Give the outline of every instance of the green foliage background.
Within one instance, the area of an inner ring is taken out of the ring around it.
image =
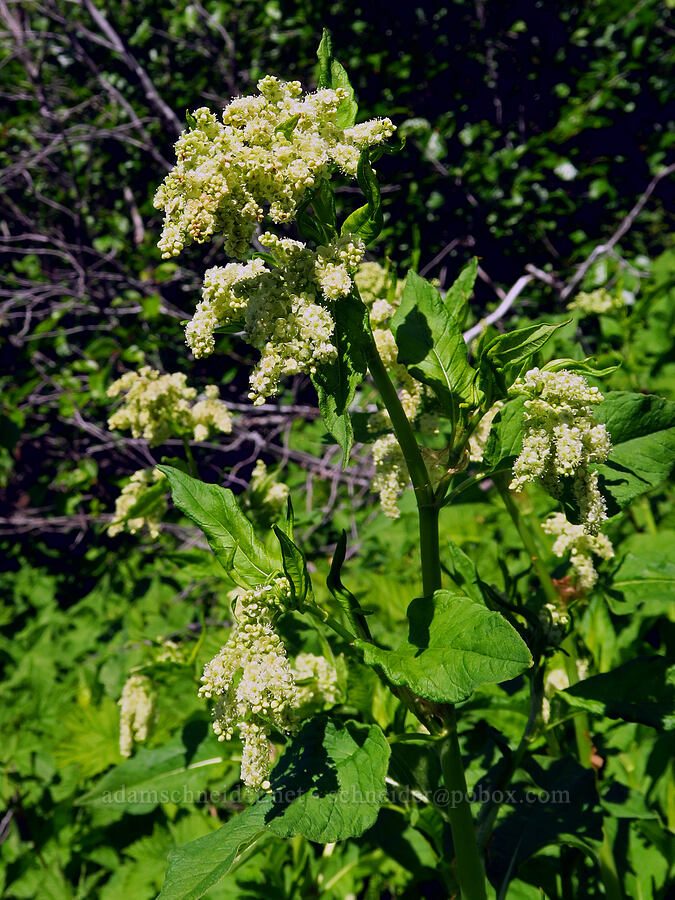
[[[670,3],[658,2],[414,4],[385,15],[371,4],[252,2],[27,2],[0,4],[3,51],[0,85],[5,110],[0,131],[0,257],[4,275],[0,293],[0,486],[3,613],[0,623],[3,814],[0,818],[0,884],[6,897],[154,897],[162,886],[169,849],[213,831],[239,805],[237,751],[224,752],[209,733],[207,708],[194,691],[203,662],[217,651],[229,626],[228,588],[211,556],[175,512],[155,545],[126,536],[111,540],[103,529],[124,476],[153,459],[143,442],[115,437],[106,430],[108,383],[144,359],[167,371],[187,371],[195,384],[215,382],[238,416],[231,438],[198,447],[201,474],[242,491],[256,457],[283,464],[283,478],[298,494],[297,526],[319,577],[343,527],[360,542],[358,556],[348,561],[349,587],[376,609],[380,641],[400,626],[415,589],[415,520],[409,496],[395,525],[375,515],[365,454],[347,474],[338,476],[336,448],[325,445],[313,391],[301,379],[290,385],[279,408],[256,413],[246,402],[249,350],[225,334],[213,359],[196,363],[187,357],[180,322],[191,315],[204,266],[219,261],[217,244],[193,248],[177,262],[160,260],[156,245],[160,223],[151,198],[166,170],[187,108],[220,106],[270,72],[312,85],[320,30],[325,25],[358,93],[360,116],[389,115],[408,137],[403,153],[380,161],[386,226],[373,253],[450,285],[466,259],[478,254],[483,273],[470,306],[476,322],[532,264],[550,277],[532,282],[501,327],[568,320],[561,294],[579,264],[615,232],[661,167],[673,161],[667,106],[672,69]],[[580,767],[554,772],[542,753],[520,776],[519,788],[543,791],[580,783],[578,805],[504,808],[494,837],[489,874],[496,885],[516,875],[508,897],[565,896],[555,871],[568,869],[578,896],[602,896],[592,857],[600,842],[599,818],[609,814],[624,858],[623,889],[628,897],[665,897],[674,857],[675,797],[669,736],[638,719],[597,717],[592,738],[605,765],[599,785]],[[266,838],[262,852],[244,863],[208,896],[442,896],[438,868],[450,845],[447,824],[432,807],[392,801],[364,837],[323,853],[307,841]],[[624,364],[602,385],[674,398],[673,334],[675,265],[664,179],[616,246],[589,269],[582,286],[629,291],[636,301],[620,314],[572,319],[551,341],[550,357],[579,354]],[[672,492],[661,485],[610,524],[618,557],[577,621],[593,674],[602,674],[641,655],[673,653]],[[442,535],[470,555],[482,578],[506,593],[531,579],[528,560],[498,499],[477,488],[444,512]],[[100,776],[119,764],[117,699],[131,666],[147,664],[160,687],[159,716],[149,746],[138,753],[146,790],[167,790],[166,800],[102,802],[96,792]],[[493,776],[506,741],[516,743],[527,715],[526,687],[515,682],[510,691],[483,687],[462,707],[462,739],[472,787]],[[351,675],[346,706],[385,729],[391,725],[391,700],[365,668]],[[400,785],[435,783],[418,745],[394,746],[391,769]],[[191,654],[171,669],[152,662],[155,647],[164,639],[184,640]],[[569,710],[556,699],[556,740],[573,745]],[[299,627],[288,636],[293,650],[312,649],[313,633]],[[534,493],[534,513],[545,516],[551,501]],[[250,512],[264,520],[254,498],[244,494]],[[209,789],[220,801],[194,802]],[[172,746],[169,769],[159,758]],[[351,205],[350,186],[340,196]]]

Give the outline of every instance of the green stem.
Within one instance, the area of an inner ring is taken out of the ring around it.
[[[192,477],[198,477],[198,471],[190,445],[189,439],[185,436],[183,436],[183,445],[189,472]]]
[[[390,417],[395,434],[404,455],[413,486],[418,509],[423,592],[425,597],[430,597],[442,586],[439,539],[439,502],[434,493],[422,455],[409,420],[372,339],[368,361],[371,374]],[[447,810],[455,849],[457,872],[463,900],[485,900],[486,895],[484,870],[478,850],[458,738],[454,705],[444,705],[443,716],[447,731],[446,739],[441,743],[440,756],[445,785],[451,799]],[[405,689],[391,690],[433,731],[433,722],[425,712],[425,704]]]
[[[552,580],[547,567],[541,558],[536,536],[519,507],[512,492],[508,489],[508,481],[504,473],[496,474],[494,480],[507,510],[518,531],[524,546],[529,556],[542,588],[547,599],[557,605],[560,600],[559,594]]]
[[[581,765],[587,768],[591,768],[592,745],[590,735],[590,727],[588,715],[584,710],[574,716],[573,721],[578,759]],[[577,667],[578,658],[576,646],[573,638],[570,634],[560,647],[565,651],[564,664],[568,679],[571,686],[579,682],[578,665]]]
[[[412,482],[418,504],[433,501],[433,491],[422,455],[413,431],[394,386],[379,355],[374,341],[371,337],[368,359],[368,364],[371,374],[392,422],[392,426],[403,453]]]
[[[457,875],[463,900],[486,900],[485,878],[482,861],[478,849],[464,771],[458,739],[454,707],[451,707],[448,736],[440,748],[440,760],[448,799],[447,814],[449,818],[455,853]]]
[[[611,900],[623,900],[623,893],[614,858],[612,847],[606,827],[603,825],[603,841],[597,855],[597,861],[606,895]]]

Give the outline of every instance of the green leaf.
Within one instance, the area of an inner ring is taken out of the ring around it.
[[[479,378],[480,386],[491,399],[501,399],[507,396],[508,390],[521,373],[529,368],[532,358],[546,343],[556,330],[568,324],[570,320],[557,324],[535,324],[510,332],[496,336],[484,349],[479,359]]]
[[[599,368],[594,357],[588,357],[582,360],[564,359],[555,359],[545,364],[542,368],[543,370],[556,372],[564,369],[578,373],[584,376],[592,377],[600,379],[604,378],[611,374],[620,367],[620,363]]]
[[[127,521],[134,518],[141,518],[146,516],[156,508],[163,499],[167,492],[168,487],[163,479],[145,490],[139,498],[133,505],[124,517],[123,521]]]
[[[218,485],[205,483],[169,466],[157,466],[169,479],[174,504],[187,516],[200,527],[216,557],[231,577],[253,587],[265,582],[279,567],[275,560],[271,559],[265,547],[256,537],[252,525],[241,511],[232,491]]]
[[[616,614],[631,614],[640,608],[644,615],[666,614],[675,600],[675,561],[672,550],[675,545],[675,532],[666,530],[653,534],[634,534],[621,544],[621,548],[624,554],[613,576],[608,598],[612,611]]]
[[[342,722],[320,715],[305,723],[274,769],[271,788],[275,803],[265,819],[269,827],[277,836],[288,837],[299,834],[312,841],[326,843],[359,836],[374,824],[380,807],[386,796],[385,779],[387,772],[390,748],[378,725],[363,725],[353,721]]]
[[[341,580],[341,571],[346,555],[347,534],[343,529],[334,552],[329,573],[326,580],[326,586],[345,612],[351,622],[354,617],[361,620],[367,633],[368,629],[363,619],[363,614],[357,599],[343,584]]]
[[[331,88],[331,71],[332,43],[330,33],[325,27],[322,32],[322,37],[317,52],[317,57],[319,62],[318,89]]]
[[[275,524],[273,529],[281,548],[283,568],[290,585],[294,608],[301,608],[307,596],[311,591],[311,585],[304,553],[300,550],[290,537]]]
[[[654,656],[636,658],[608,673],[593,676],[557,694],[571,706],[583,709],[595,714],[645,724],[659,729],[670,730],[675,729],[675,658]]]
[[[391,321],[391,326],[399,350],[398,361],[405,365],[413,376],[432,388],[441,402],[447,415],[455,419],[458,402],[475,402],[476,394],[473,384],[475,373],[467,361],[466,348],[459,325],[445,307],[443,299],[438,291],[427,281],[411,270],[407,277],[400,305]]]
[[[336,302],[333,313],[336,325],[335,336],[337,355],[330,363],[322,365],[312,377],[312,381],[317,391],[320,411],[326,428],[343,449],[343,466],[347,465],[353,441],[353,430],[349,413],[349,407],[354,397],[356,389],[365,376],[367,369],[367,358],[370,336],[369,312],[359,297],[350,294]]]
[[[656,396],[619,391],[610,393],[596,409],[595,418],[606,426],[612,440],[613,448],[607,463],[599,466],[600,486],[603,494],[611,499],[610,515],[625,507],[635,498],[657,486],[669,477],[675,464],[675,403]]]
[[[275,133],[282,133],[289,142],[298,123],[300,118],[299,114],[297,114],[276,127],[275,129]]]
[[[334,90],[340,88],[344,89],[348,93],[348,97],[341,101],[337,111],[336,122],[339,128],[345,129],[354,125],[358,111],[358,105],[354,98],[354,91],[346,71],[342,65],[335,59],[332,59],[330,67],[331,81],[331,88]]]
[[[467,698],[478,685],[489,683],[498,683],[516,677],[533,663],[527,647],[513,627],[498,612],[493,612],[462,594],[439,590],[430,598],[414,599],[408,608],[409,636],[396,650],[384,650],[361,640],[354,643],[362,651],[366,664],[380,666],[392,683],[399,686],[407,685],[420,697],[439,702],[457,703]]]
[[[466,319],[469,301],[473,292],[478,270],[478,257],[473,257],[462,269],[456,279],[446,292],[444,299],[444,304],[447,311],[457,322],[459,327],[462,327]]]
[[[158,900],[196,900],[201,897],[233,868],[242,852],[251,846],[266,832],[265,819],[272,805],[272,796],[265,796],[242,812],[235,815],[220,829],[190,842],[169,852],[168,868],[163,886]]]
[[[483,466],[493,472],[509,470],[522,449],[523,418],[525,397],[517,397],[509,402],[498,412],[493,421],[483,458]]]
[[[449,539],[446,543],[449,560],[448,571],[458,588],[471,599],[480,604],[485,604],[482,592],[479,586],[480,579],[475,565],[459,546]]]
[[[208,721],[196,720],[187,724],[182,732],[160,748],[141,748],[130,758],[105,774],[92,789],[77,799],[75,805],[121,809],[130,814],[146,814],[164,802],[168,801],[192,805],[196,794],[205,788],[209,780],[215,776],[221,778],[230,764],[217,752],[219,745],[213,741]]]
[[[370,161],[370,151],[368,147],[361,151],[357,168],[357,177],[358,183],[367,201],[364,205],[352,212],[345,220],[341,229],[341,234],[351,234],[362,239],[367,246],[379,236],[382,229],[383,221],[379,183]]]

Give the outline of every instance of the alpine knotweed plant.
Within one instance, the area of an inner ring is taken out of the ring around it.
[[[354,443],[369,445],[373,463],[365,471],[387,517],[399,517],[398,497],[410,487],[417,512],[418,554],[411,566],[418,584],[404,616],[385,561],[380,589],[350,591],[343,581],[347,534],[338,538],[325,580],[321,552],[296,533],[289,489],[257,461],[246,506],[229,489],[198,479],[195,465],[166,460],[157,467],[169,485],[175,506],[202,529],[233,594],[231,625],[218,652],[200,656],[205,627],[213,642],[217,626],[202,622],[191,660],[202,671],[199,695],[209,701],[213,733],[235,759],[253,803],[210,834],[171,853],[162,900],[202,896],[241,858],[241,851],[267,834],[328,844],[357,837],[371,847],[399,816],[417,853],[428,838],[439,848],[434,863],[447,896],[486,899],[486,871],[500,897],[520,864],[540,846],[520,838],[501,868],[492,832],[508,811],[499,799],[512,783],[542,784],[547,772],[591,766],[592,737],[585,711],[558,724],[551,716],[551,693],[579,680],[577,616],[609,582],[610,572],[596,573],[593,558],[610,561],[613,545],[599,530],[654,481],[657,465],[643,442],[665,414],[656,399],[624,392],[604,394],[587,380],[606,376],[591,359],[550,359],[563,318],[500,331],[489,325],[469,351],[462,333],[479,269],[471,259],[444,293],[411,270],[404,280],[369,257],[384,225],[376,165],[382,153],[395,151],[393,124],[386,118],[356,124],[358,109],[345,69],[333,58],[327,33],[319,50],[319,85],[313,93],[269,75],[259,81],[257,94],[232,100],[222,111],[197,108],[176,145],[176,163],[154,198],[166,217],[159,246],[164,257],[178,254],[189,242],[221,239],[225,257],[208,270],[185,338],[194,357],[213,355],[215,372],[223,331],[240,333],[261,355],[249,378],[252,404],[268,402],[283,389],[284,376],[305,374],[313,383],[325,429],[349,466]],[[155,446],[173,435],[201,440],[210,430],[229,432],[230,419],[213,386],[200,400],[182,375],[162,375],[146,367],[115,382],[109,393],[124,396],[110,423]],[[520,555],[492,545],[472,560],[449,538],[445,508],[483,497],[506,511],[493,513],[503,534],[518,534]],[[142,738],[151,700],[144,684],[133,675],[121,699],[125,753]],[[123,494],[114,525],[157,527],[158,510],[138,508],[136,494],[158,476],[138,473]],[[463,769],[488,740],[493,767],[471,772],[488,789],[482,808],[472,810]],[[583,845],[597,856],[601,892],[616,898],[610,832]],[[485,700],[529,693],[516,714],[491,722]],[[335,188],[356,178],[363,205],[338,212]],[[578,711],[593,693],[593,678],[572,698]],[[556,759],[567,754],[573,727],[578,763]],[[575,583],[559,560],[569,553]],[[386,793],[408,785],[404,800]],[[552,676],[565,665],[565,679]]]

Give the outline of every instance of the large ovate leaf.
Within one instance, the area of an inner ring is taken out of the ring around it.
[[[215,484],[205,483],[169,466],[157,466],[168,477],[174,504],[203,531],[212,550],[220,563],[235,580],[253,586],[264,582],[279,566],[277,562],[271,559],[264,545],[257,539],[252,525],[240,509],[232,491]]]
[[[266,833],[265,819],[272,805],[272,797],[267,795],[240,813],[236,814],[219,830],[199,838],[169,852],[166,877],[158,900],[196,900],[201,897],[233,868],[240,854]]]
[[[500,615],[462,594],[439,590],[430,598],[414,599],[408,608],[409,636],[396,650],[384,650],[364,641],[356,642],[367,664],[381,667],[388,679],[397,686],[407,685],[415,694],[433,701],[455,703],[465,699],[481,684],[502,682],[516,677],[532,664],[532,658],[526,645],[512,626]]]
[[[467,361],[466,345],[457,321],[446,308],[443,298],[436,288],[411,270],[407,277],[400,305],[392,319],[391,326],[398,348],[398,361],[405,365],[413,376],[429,386],[440,400],[446,414],[454,419],[459,402],[472,402],[477,398],[473,384],[475,373]]]
[[[325,427],[343,449],[343,465],[347,464],[353,442],[353,430],[350,418],[349,409],[357,387],[367,372],[367,355],[370,337],[369,312],[359,297],[349,295],[338,300],[332,310],[336,325],[334,337],[337,349],[337,357],[329,363],[321,365],[312,377],[312,381],[317,391],[319,406]]]
[[[284,753],[273,773],[271,790],[275,801],[266,818],[268,827],[279,836],[288,837],[299,834],[313,841],[325,843],[359,836],[374,824],[380,807],[386,796],[385,780],[390,752],[389,745],[378,725],[363,725],[353,721],[341,722],[321,715],[307,722]]]
[[[658,485],[668,478],[675,465],[675,403],[656,396],[618,391],[610,393],[596,409],[595,418],[606,426],[611,438],[613,447],[608,462],[598,467],[602,493],[611,500],[609,511],[611,515],[628,505],[633,499]]]
[[[608,673],[597,675],[580,682],[559,694],[569,705],[598,715],[646,724],[656,728],[667,730],[675,729],[675,658],[655,656],[636,658]]]
[[[172,851],[169,856],[169,868],[159,900],[197,900],[235,865],[241,852],[263,836],[272,833],[282,837],[302,835],[312,841],[327,843],[361,835],[374,824],[386,795],[385,779],[391,749],[378,725],[363,725],[353,721],[342,722],[320,716],[306,722],[282,756],[273,773],[270,791],[243,812],[235,816],[217,831]]]

